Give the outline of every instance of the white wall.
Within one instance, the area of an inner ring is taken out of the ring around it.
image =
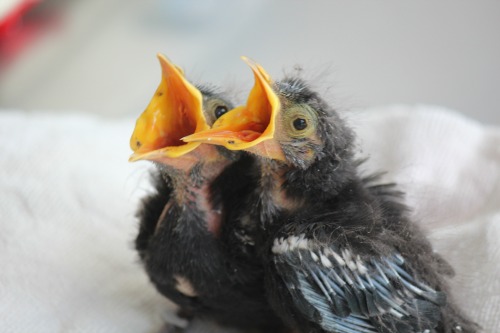
[[[349,109],[397,103],[417,103],[436,104],[455,109],[483,122],[500,124],[500,1],[421,0],[417,1],[328,0],[320,1],[255,1],[207,0],[143,1],[93,0],[52,3],[48,0],[42,12],[60,11],[59,29],[53,29],[36,40],[14,61],[2,69],[0,76],[0,106],[26,109],[77,110],[114,115],[136,115],[144,108],[159,82],[160,71],[154,53],[161,51],[183,67],[192,79],[241,87],[239,97],[243,98],[252,81],[251,73],[238,56],[246,55],[258,61],[276,78],[297,64],[302,66],[306,77],[320,77],[325,94],[339,107]]]

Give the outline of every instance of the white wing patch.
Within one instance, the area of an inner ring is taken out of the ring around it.
[[[319,248],[315,241],[306,238],[305,234],[301,234],[297,236],[294,235],[287,237],[276,238],[273,243],[272,252],[275,254],[283,254],[294,251],[298,249],[309,250],[310,254],[314,261],[320,263],[327,268],[332,268],[333,264],[329,257],[335,261],[337,265],[346,266],[352,271],[357,271],[363,275],[368,271],[358,254],[355,259],[348,249],[343,249],[338,253],[328,247]]]
[[[286,238],[282,237],[280,238],[276,238],[273,243],[272,252],[276,254],[283,254],[287,252],[296,250],[297,249],[303,249],[305,250],[310,249],[310,240],[306,239],[304,234],[301,234],[297,236],[291,236]]]

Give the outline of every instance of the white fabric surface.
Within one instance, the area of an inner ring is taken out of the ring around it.
[[[132,244],[136,231],[135,211],[140,197],[148,190],[147,171],[150,166],[145,162],[128,164],[128,140],[134,125],[134,119],[108,120],[82,115],[42,114],[2,111],[0,115],[0,227],[0,332],[156,332],[162,327],[163,319],[172,320],[168,313],[169,305],[149,284],[138,263]],[[500,324],[500,129],[485,127],[450,111],[428,106],[395,106],[349,114],[351,125],[358,131],[360,156],[370,156],[365,170],[387,170],[386,180],[396,180],[407,193],[407,201],[414,209],[415,218],[428,232],[435,246],[455,267],[457,275],[453,282],[453,290],[464,309],[485,328],[484,332],[497,332]]]

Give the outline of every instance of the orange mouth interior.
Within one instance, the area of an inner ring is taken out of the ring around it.
[[[137,120],[135,128],[130,140],[130,146],[134,153],[129,160],[134,161],[144,159],[152,160],[163,157],[179,157],[196,148],[201,143],[186,143],[180,139],[186,136],[209,128],[202,110],[202,96],[200,91],[185,79],[182,70],[171,63],[160,53],[158,57],[162,70],[162,79],[160,84],[147,107]]]
[[[271,79],[261,66],[246,58],[242,58],[251,68],[254,74],[255,79],[255,83],[249,95],[246,105],[238,107],[228,112],[218,119],[213,125],[211,129],[201,132],[196,133],[182,139],[187,142],[201,142],[222,145],[227,148],[233,150],[249,149],[261,143],[265,142],[264,146],[270,144],[275,134],[275,128],[276,116],[280,109],[280,103],[278,97],[271,87]]]

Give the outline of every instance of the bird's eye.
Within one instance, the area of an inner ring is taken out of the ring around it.
[[[307,120],[303,118],[296,118],[293,122],[293,126],[296,130],[301,131],[307,128],[308,124],[307,125]]]
[[[298,104],[286,109],[283,115],[283,124],[284,128],[289,136],[293,138],[299,139],[308,137],[314,134],[317,128],[317,124],[318,120],[316,111],[306,104]]]
[[[217,119],[219,118],[228,111],[228,108],[225,106],[220,105],[215,108],[215,116]]]

